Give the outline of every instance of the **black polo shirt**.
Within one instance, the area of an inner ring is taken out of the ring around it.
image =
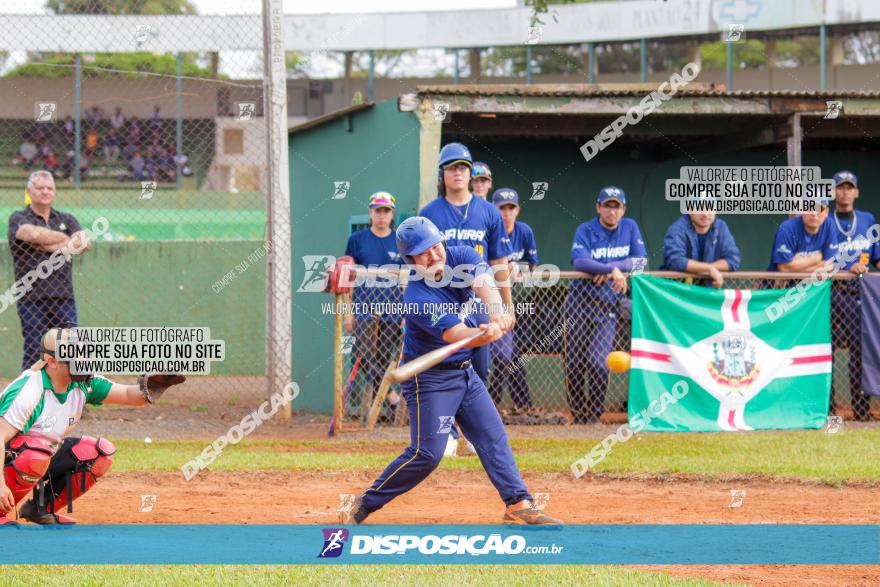
[[[32,270],[36,269],[41,262],[49,259],[52,253],[42,251],[31,244],[15,237],[18,228],[27,224],[62,232],[70,236],[82,229],[74,215],[51,209],[48,222],[28,206],[22,210],[15,212],[8,219],[8,240],[14,264],[14,271],[16,282]],[[65,299],[73,299],[72,259],[53,271],[47,278],[33,280],[32,289],[18,301],[33,302],[48,298]]]

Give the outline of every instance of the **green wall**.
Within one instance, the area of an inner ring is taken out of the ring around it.
[[[349,217],[367,213],[367,197],[376,190],[388,191],[396,197],[397,211],[404,214],[415,212],[418,205],[419,123],[413,114],[399,112],[393,99],[290,136],[290,163],[292,238],[292,272],[294,293],[307,273],[302,258],[306,255],[323,255],[342,256],[349,233]],[[332,294],[299,292],[292,295],[294,380],[300,385],[301,393],[295,408],[330,413],[333,399],[333,316],[321,314],[321,303],[333,302]],[[335,181],[350,181],[350,189],[344,199],[332,199]]]
[[[211,375],[261,375],[265,373],[265,257],[253,264],[239,265],[264,244],[261,240],[211,243],[180,242],[100,243],[75,261],[74,284],[80,324],[84,326],[210,326],[212,338],[226,340],[226,361],[212,364]],[[11,378],[20,372],[22,352],[21,327],[15,307],[11,306],[0,314],[0,377]],[[6,244],[0,251],[0,282],[4,291],[14,283],[12,261]],[[234,271],[237,277],[217,292],[211,287],[229,271]],[[243,271],[239,274],[235,269],[238,264]]]
[[[650,256],[650,269],[658,270],[662,262],[663,237],[667,229],[680,215],[677,204],[664,199],[665,179],[679,176],[679,167],[687,165],[785,165],[786,157],[784,146],[776,150],[764,149],[704,156],[694,159],[685,156],[660,163],[639,160],[633,147],[619,147],[613,145],[594,158],[589,164],[585,162],[574,141],[566,140],[513,139],[468,141],[466,137],[444,137],[443,142],[462,140],[469,146],[475,159],[484,161],[492,167],[496,187],[511,187],[519,191],[522,207],[519,219],[529,223],[535,231],[541,263],[553,263],[570,270],[570,248],[574,232],[579,224],[595,216],[595,197],[601,187],[611,184],[624,189],[628,199],[627,216],[636,219],[643,233]],[[845,167],[858,175],[862,188],[857,207],[880,215],[880,168],[875,167],[873,154],[860,151],[842,151],[804,150],[803,165],[816,165],[822,167],[822,176],[830,178],[835,171]],[[788,217],[780,215],[720,215],[729,225],[742,253],[742,270],[765,270],[768,265],[773,236],[779,223]],[[549,181],[548,195],[541,201],[530,201],[533,181]]]

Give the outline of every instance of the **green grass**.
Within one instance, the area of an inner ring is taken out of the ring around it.
[[[37,576],[41,585],[65,587],[69,585],[86,586],[173,585],[234,585],[267,586],[304,584],[325,586],[338,585],[371,586],[376,585],[542,585],[587,585],[673,587],[717,585],[711,581],[675,578],[663,573],[649,573],[610,566],[464,565],[395,565],[362,567],[310,565],[295,566],[163,565],[127,566],[108,565],[94,566],[38,566],[3,567],[2,574],[4,584],[30,584]]]
[[[735,476],[761,475],[832,484],[848,482],[880,482],[880,469],[869,457],[880,443],[880,428],[861,428],[830,435],[815,431],[759,432],[736,434],[644,434],[633,437],[629,442],[618,445],[594,471],[617,476],[682,474],[698,476],[706,479]],[[264,470],[341,471],[380,470],[404,448],[401,441],[343,440],[245,440],[238,445],[226,447],[210,468],[217,471]],[[154,441],[149,447],[139,440],[121,440],[116,443],[120,448],[114,463],[114,472],[145,471],[176,471],[185,462],[199,455],[210,441]],[[523,470],[541,473],[569,473],[572,462],[587,454],[600,439],[514,439],[512,443],[519,465]],[[443,459],[440,467],[452,469],[480,469],[477,458]]]

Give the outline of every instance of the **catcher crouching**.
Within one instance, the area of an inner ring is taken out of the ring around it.
[[[54,358],[58,342],[73,342],[71,330],[58,328],[47,331],[42,340],[42,359],[8,385],[0,395],[0,438],[5,448],[4,470],[0,478],[0,524],[17,524],[9,516],[19,501],[32,491],[33,496],[20,507],[19,518],[38,524],[75,524],[75,519],[59,513],[66,505],[68,512],[72,512],[72,502],[90,489],[109,469],[116,449],[108,439],[66,436],[80,420],[85,403],[142,406],[158,399],[167,388],[185,381],[183,375],[160,375],[140,376],[138,385],[121,385],[99,375],[71,375],[68,363]]]

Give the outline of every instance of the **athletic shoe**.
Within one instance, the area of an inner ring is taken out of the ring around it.
[[[507,506],[503,519],[504,523],[516,524],[539,525],[563,525],[563,522],[546,514],[541,510],[534,507],[533,503],[529,500],[523,500],[520,502]]]
[[[450,434],[448,438],[446,447],[444,451],[444,456],[449,457],[453,457],[457,456],[458,440]]]
[[[19,511],[19,516],[23,519],[30,522],[42,525],[71,525],[76,524],[76,520],[70,517],[59,514],[52,514],[46,507],[41,510],[37,507],[33,499],[30,499],[22,505]]]
[[[359,496],[353,501],[351,509],[345,511],[339,512],[339,520],[341,525],[354,525],[361,524],[367,517],[370,514],[364,510],[362,504],[363,500],[363,496]]]

